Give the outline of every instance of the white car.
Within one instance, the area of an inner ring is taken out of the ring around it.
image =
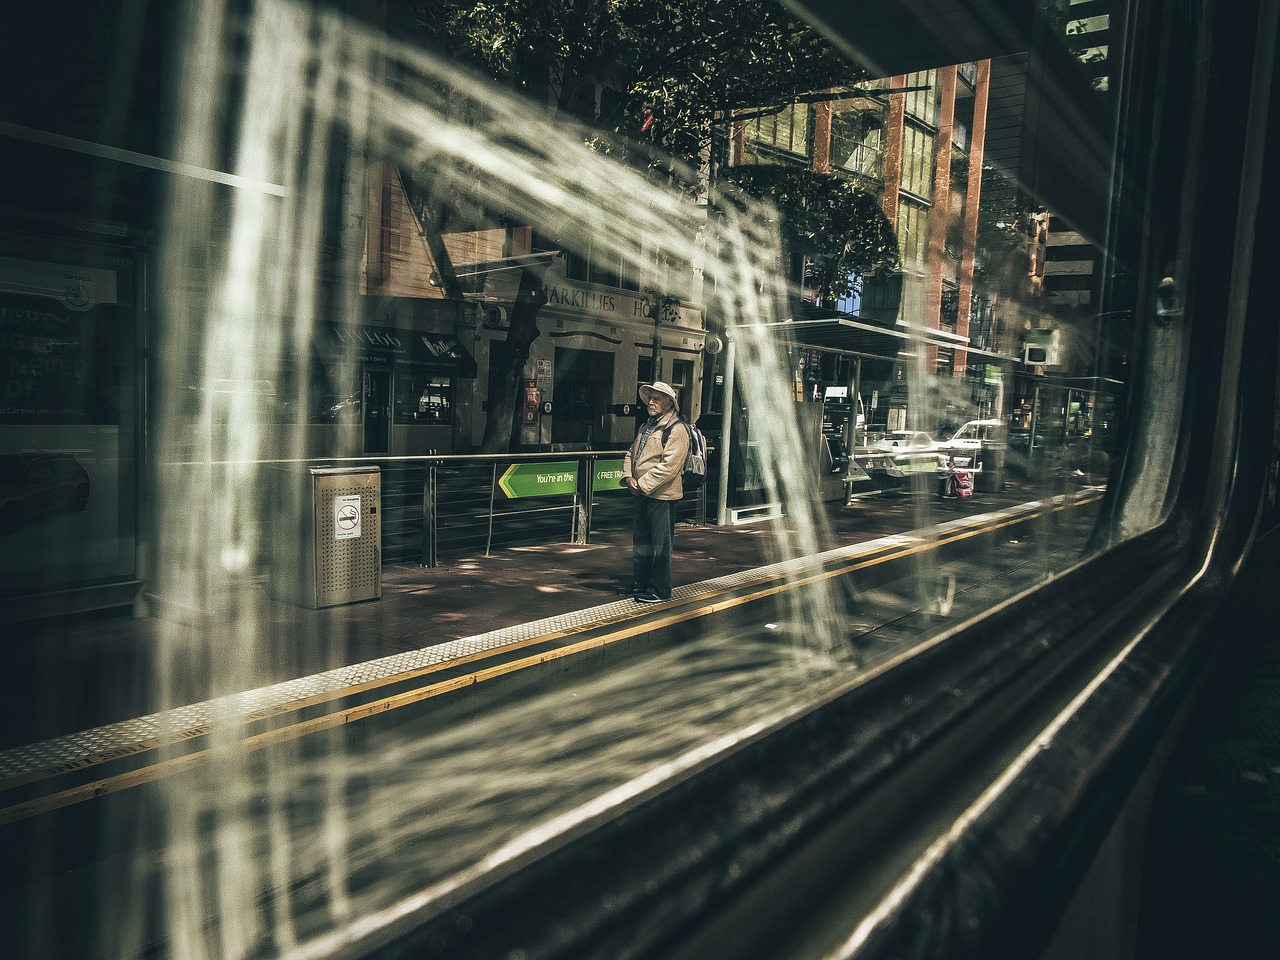
[[[927,432],[900,430],[889,432],[871,445],[877,449],[893,453],[917,453],[925,451],[931,451],[937,448],[937,442]]]
[[[971,420],[962,425],[950,438],[937,444],[935,448],[947,452],[956,467],[973,468],[980,452],[985,448],[1004,446],[1006,441],[1005,427],[1001,420],[985,419],[983,420]]]
[[[870,445],[877,453],[863,455],[857,458],[857,465],[872,478],[879,476],[891,480],[900,480],[912,473],[932,473],[949,465],[946,455],[938,451],[938,444],[930,434],[922,431],[891,431]]]

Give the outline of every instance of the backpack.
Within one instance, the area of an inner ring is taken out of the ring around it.
[[[694,490],[705,484],[707,469],[707,455],[705,438],[699,429],[681,417],[677,422],[682,423],[688,432],[690,440],[688,453],[682,475],[683,490]],[[663,429],[662,440],[664,446],[669,438],[671,431],[675,426],[674,422]]]

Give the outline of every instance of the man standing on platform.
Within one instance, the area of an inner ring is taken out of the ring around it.
[[[671,385],[660,381],[639,387],[640,397],[646,404],[649,415],[624,458],[621,485],[626,486],[635,499],[633,517],[633,586],[618,589],[620,595],[632,595],[638,602],[657,603],[671,598],[672,552],[676,505],[683,497],[682,474],[689,450],[690,432],[681,427],[677,396]]]

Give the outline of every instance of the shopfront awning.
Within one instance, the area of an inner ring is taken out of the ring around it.
[[[478,364],[455,335],[367,325],[327,324],[319,337],[318,353],[321,359],[405,367],[415,370],[428,370],[452,373],[461,378],[476,378]]]
[[[451,370],[460,378],[475,378],[477,374],[477,365],[475,359],[463,346],[457,337],[444,334],[420,334],[414,334],[413,348],[411,352],[411,361],[414,365],[429,369]]]

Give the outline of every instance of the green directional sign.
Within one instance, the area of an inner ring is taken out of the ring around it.
[[[507,498],[516,499],[529,497],[571,494],[576,490],[578,473],[576,460],[544,463],[519,463],[511,465],[499,479],[499,486]]]
[[[596,460],[593,482],[593,492],[620,490],[620,481],[622,474],[623,459]]]

